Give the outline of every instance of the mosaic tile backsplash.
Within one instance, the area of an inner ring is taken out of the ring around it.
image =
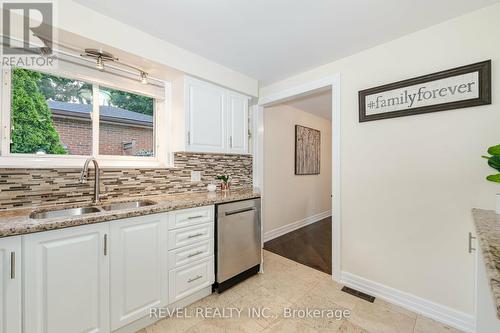
[[[174,168],[160,169],[143,168],[139,169],[102,169],[100,175],[101,179],[100,183],[101,195],[102,199],[126,199],[145,195],[170,194],[206,191],[206,186],[210,183],[218,184],[216,176],[222,174],[229,174],[232,178],[231,187],[237,189],[252,187],[252,155],[244,155],[178,152],[174,154]],[[87,183],[83,184],[78,183],[81,168],[61,169],[0,169],[0,210],[19,207],[36,207],[55,204],[78,203],[87,203],[91,202],[93,190],[93,169]],[[201,171],[201,182],[190,182],[191,171]]]

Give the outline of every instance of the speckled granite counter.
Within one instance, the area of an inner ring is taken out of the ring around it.
[[[200,193],[189,193],[174,195],[162,195],[127,198],[120,200],[106,201],[101,203],[100,206],[114,202],[119,202],[135,200],[153,200],[156,204],[139,208],[108,211],[93,213],[77,216],[52,218],[37,220],[29,218],[34,209],[12,209],[0,211],[0,237],[12,236],[57,229],[76,226],[90,224],[143,215],[165,212],[179,209],[196,207],[221,203],[261,197],[257,190],[248,189],[246,190],[234,190],[226,192],[222,192],[210,193],[206,192]],[[61,209],[78,207],[74,205],[61,205],[57,206],[44,207],[35,211],[44,211],[56,209]]]
[[[479,246],[483,255],[486,268],[486,273],[490,282],[492,292],[497,310],[497,316],[500,320],[500,216],[493,211],[477,209],[473,209],[472,212],[475,224],[477,236],[479,241]]]

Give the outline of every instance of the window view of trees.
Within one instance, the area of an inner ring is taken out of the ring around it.
[[[92,150],[92,121],[90,117],[94,97],[92,84],[81,81],[15,67],[12,71],[11,134],[11,153],[37,154],[57,154],[90,155]],[[154,98],[109,88],[99,87],[99,105],[109,107],[101,112],[101,120],[105,120],[100,131],[101,152],[114,155],[154,156],[153,145],[153,126]],[[141,116],[133,116],[134,113]]]
[[[51,117],[51,112],[47,104],[46,99],[39,86],[43,78],[42,73],[16,68],[12,70],[12,91],[11,114],[12,129],[11,134],[11,153],[32,153],[43,152],[51,154],[65,154],[67,153],[60,141],[59,135],[53,125]]]
[[[65,102],[83,104],[92,104],[92,85],[88,83],[81,81],[60,77],[43,73],[39,73],[41,77],[38,83],[41,92],[45,97],[46,100]]]
[[[133,110],[135,112],[141,113],[152,116],[154,108],[154,99],[150,97],[142,96],[118,90],[107,88],[101,88],[101,91],[109,93],[109,105],[129,110]]]

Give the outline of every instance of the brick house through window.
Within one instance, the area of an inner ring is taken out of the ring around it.
[[[109,106],[100,106],[99,137],[99,155],[154,156],[154,139],[153,116]],[[92,105],[51,101],[47,101],[48,105],[52,112],[52,119],[55,127],[60,137],[61,142],[71,155],[92,155],[92,124],[90,116],[92,111]]]

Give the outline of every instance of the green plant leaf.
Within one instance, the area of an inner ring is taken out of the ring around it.
[[[496,146],[489,147],[488,149],[488,153],[491,155],[500,155],[500,145],[496,145]]]
[[[497,170],[498,171],[500,171],[500,155],[492,155],[488,160],[488,165]]]
[[[500,174],[495,174],[497,175],[491,175],[486,177],[487,180],[494,182],[500,183]]]

